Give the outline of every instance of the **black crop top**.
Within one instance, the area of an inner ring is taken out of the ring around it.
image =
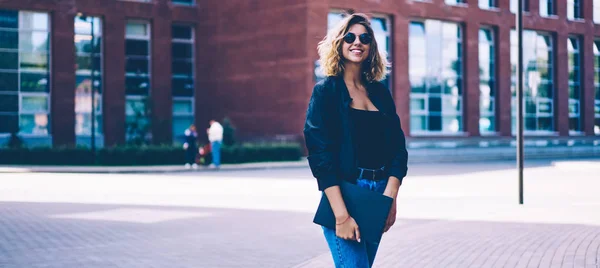
[[[370,111],[351,108],[351,119],[353,122],[353,139],[358,167],[370,169],[378,169],[384,166],[386,163],[386,155],[387,157],[385,141],[385,119],[384,114],[379,111]]]

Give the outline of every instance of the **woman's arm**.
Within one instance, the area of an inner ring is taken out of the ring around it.
[[[339,124],[339,120],[335,120],[336,109],[334,107],[336,103],[331,93],[331,89],[322,82],[314,87],[307,111],[306,119],[304,127],[304,134],[306,146],[308,150],[308,157],[309,165],[313,175],[317,180],[319,190],[322,191],[329,187],[339,185],[339,131],[337,131],[337,124]]]
[[[332,89],[327,87],[325,83],[322,82],[315,85],[309,104],[304,129],[305,140],[308,151],[308,159],[311,170],[318,183],[318,189],[324,192],[330,203],[336,219],[336,235],[343,239],[350,239],[360,241],[360,235],[357,224],[348,212],[341,194],[339,172],[339,120],[336,120],[336,102],[331,93]]]
[[[355,240],[360,242],[360,234],[358,225],[355,221],[349,214],[346,207],[342,196],[341,191],[339,186],[332,186],[324,190],[324,191],[329,201],[335,216],[336,220],[336,235],[342,239],[351,240]]]

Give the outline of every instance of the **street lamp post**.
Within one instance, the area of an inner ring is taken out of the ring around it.
[[[92,46],[91,61],[91,104],[92,108],[91,113],[91,146],[93,161],[94,165],[96,162],[96,138],[95,121],[96,123],[95,116],[95,111],[96,107],[95,102],[95,55],[96,50],[95,37],[94,19],[95,18],[91,17],[91,42]]]
[[[519,0],[518,3],[516,18],[517,37],[518,47],[518,59],[516,69],[516,79],[517,115],[516,121],[517,125],[517,164],[518,170],[519,192],[519,204],[524,204],[523,183],[523,133],[523,58],[523,23],[522,25],[523,17],[523,0]]]

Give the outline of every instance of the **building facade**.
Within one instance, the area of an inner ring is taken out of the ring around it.
[[[389,75],[384,81],[394,96],[405,133],[412,139],[463,138],[476,137],[494,139],[515,134],[515,75],[517,54],[515,23],[516,0],[294,0],[228,0],[224,1],[174,0],[21,0],[0,0],[0,139],[7,139],[11,132],[18,132],[29,144],[88,145],[94,130],[97,145],[114,145],[142,139],[155,143],[171,143],[193,122],[203,131],[210,119],[231,118],[241,138],[266,138],[295,137],[301,136],[306,108],[314,83],[321,78],[316,47],[327,31],[350,10],[370,15],[377,41],[392,63]],[[575,137],[600,136],[600,0],[525,0],[524,30],[524,123],[526,136]]]

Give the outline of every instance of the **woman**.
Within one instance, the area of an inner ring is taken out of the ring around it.
[[[319,190],[323,191],[329,200],[336,219],[336,230],[323,227],[325,237],[331,251],[336,267],[372,267],[379,244],[360,240],[360,228],[347,210],[338,185],[344,180],[383,194],[394,199],[384,230],[385,233],[394,223],[396,216],[396,199],[400,185],[407,172],[407,154],[404,135],[396,111],[394,102],[388,89],[379,81],[385,78],[387,63],[385,56],[380,54],[368,18],[362,14],[354,14],[348,16],[318,44],[321,65],[328,78],[315,85],[309,105],[304,130],[310,168],[317,181]]]
[[[195,125],[192,124],[188,129],[186,129],[184,133],[185,137],[185,142],[183,145],[184,150],[186,150],[186,161],[185,168],[191,168],[197,169],[196,156],[198,151],[197,144],[197,137],[198,137]]]

